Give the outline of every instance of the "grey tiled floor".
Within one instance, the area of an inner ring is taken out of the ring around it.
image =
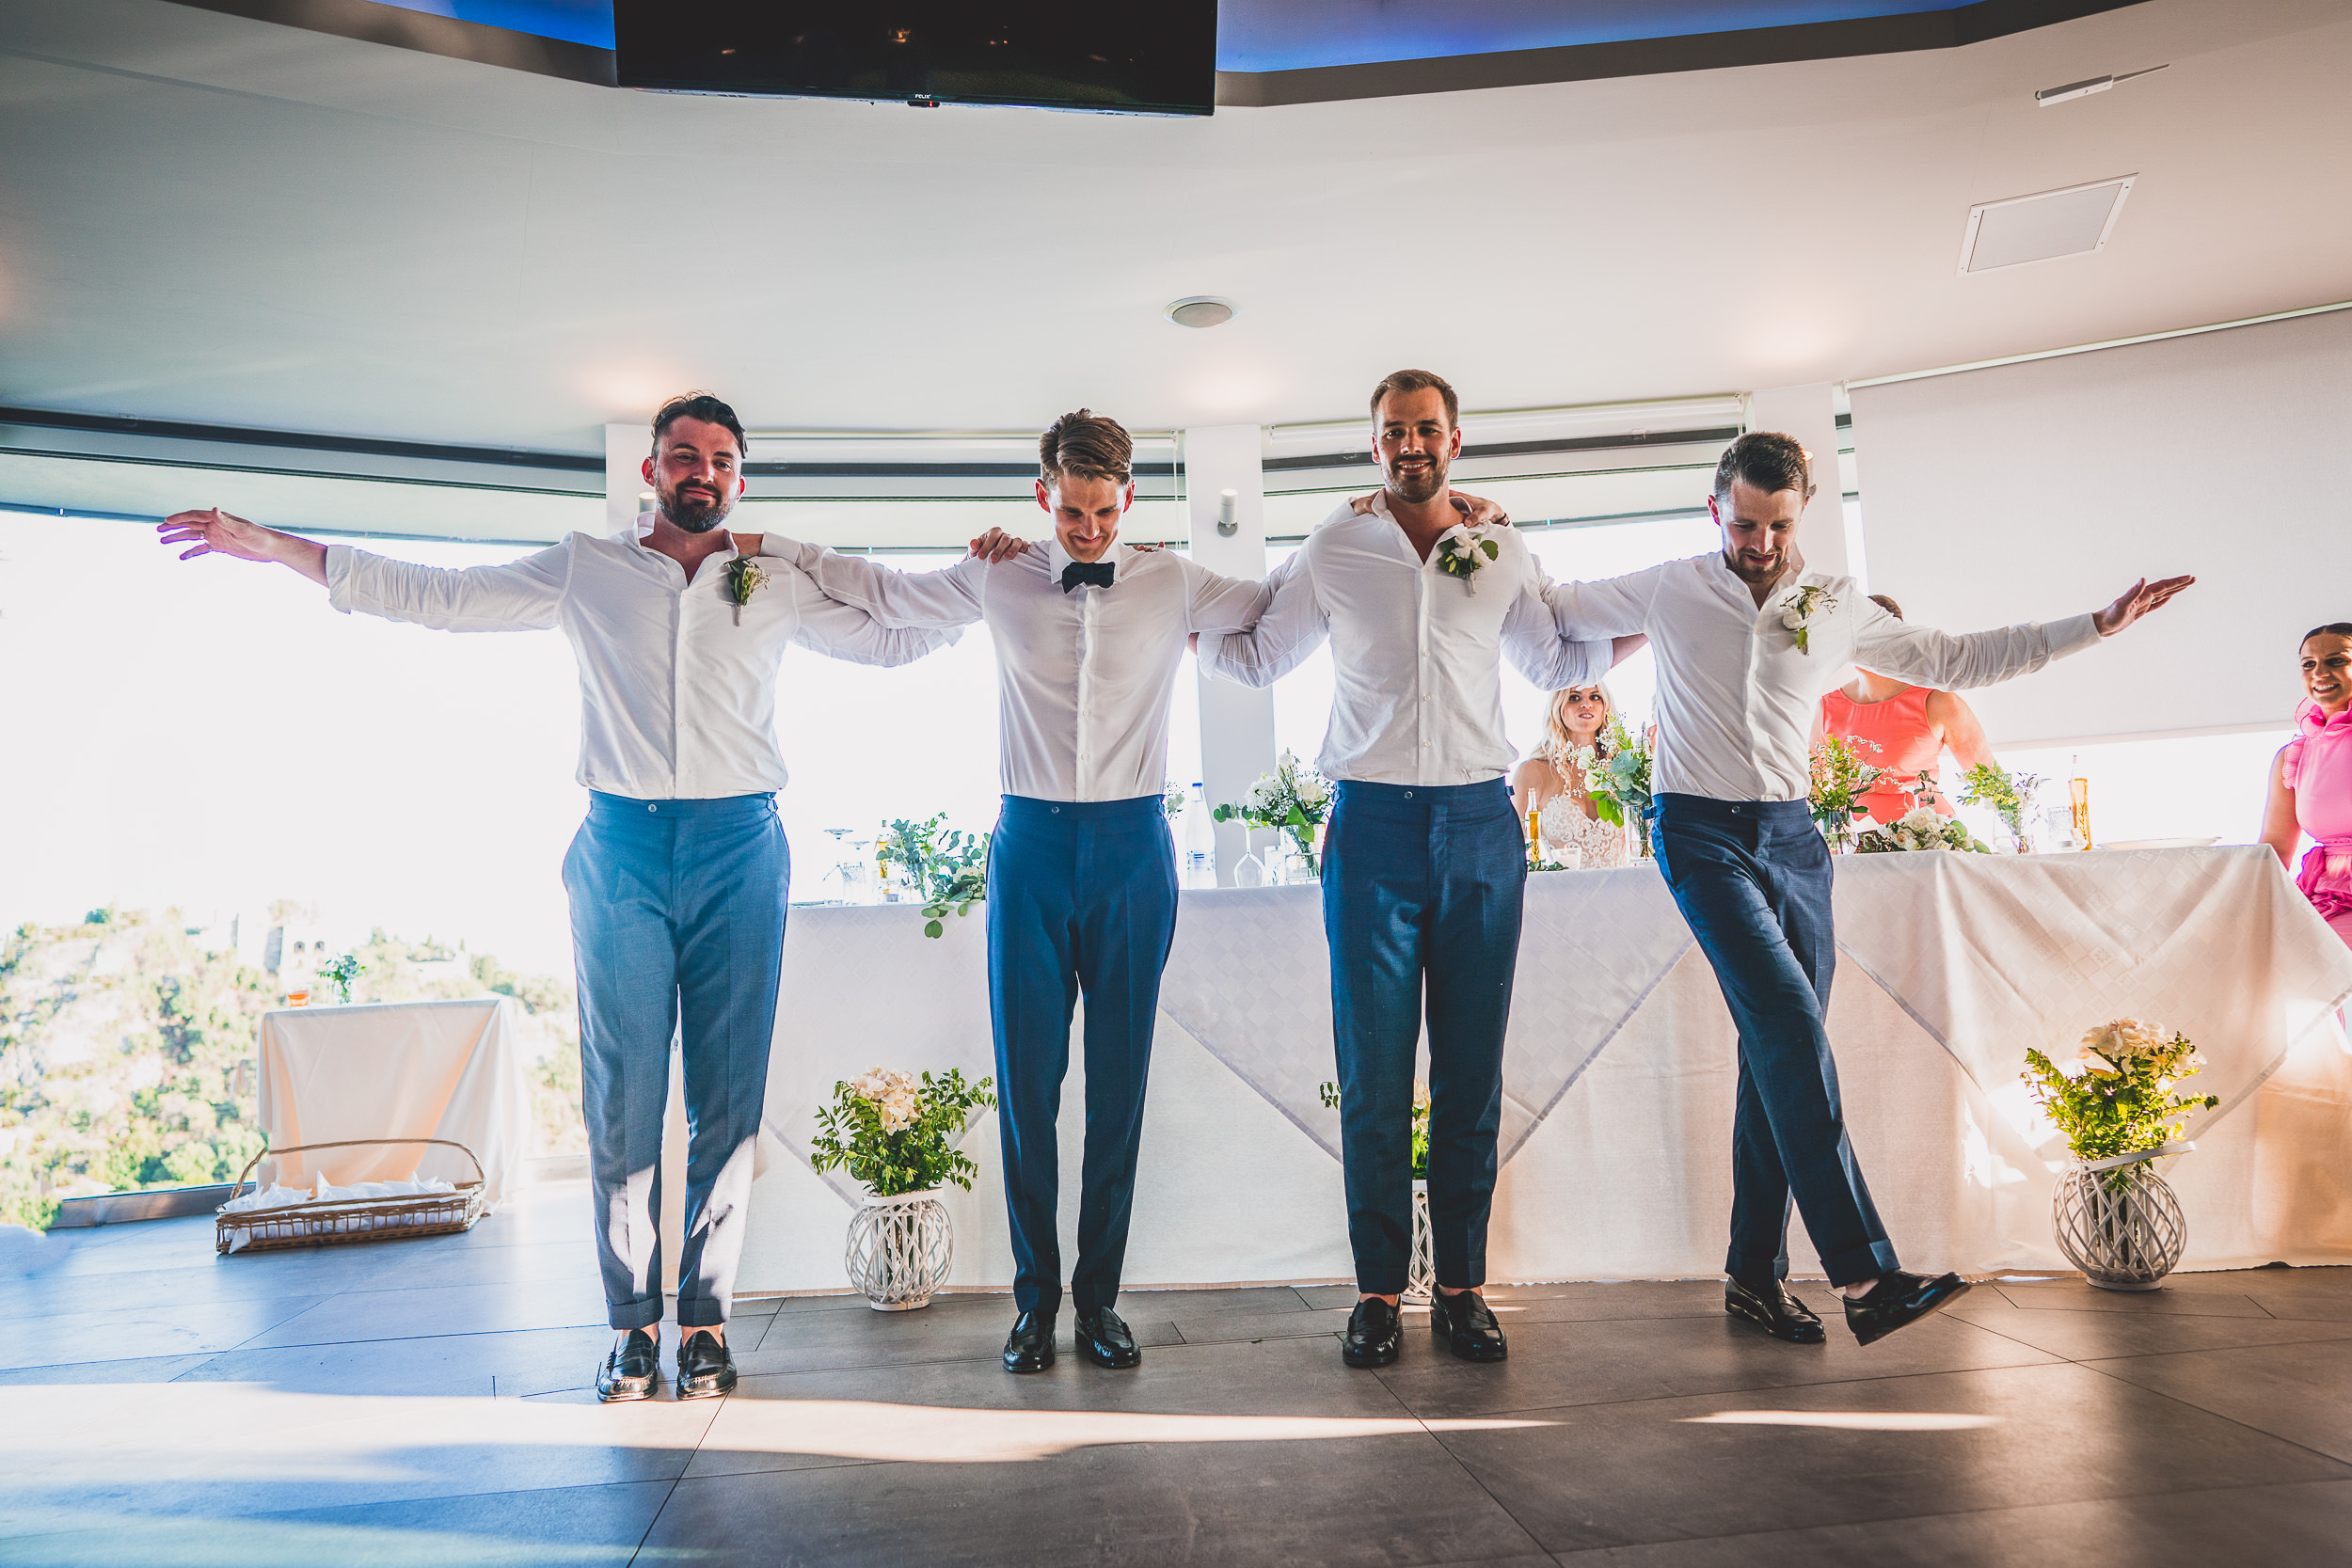
[[[1824,1288],[1802,1287],[1833,1325],[1826,1346],[1786,1346],[1724,1318],[1712,1281],[1498,1287],[1489,1293],[1513,1338],[1507,1364],[1473,1368],[1442,1355],[1414,1317],[1401,1361],[1377,1374],[1343,1369],[1334,1343],[1353,1291],[1321,1287],[1130,1292],[1120,1304],[1148,1349],[1139,1370],[1108,1374],[1067,1355],[1046,1375],[1009,1378],[994,1363],[1011,1311],[1005,1297],[952,1295],[917,1313],[877,1314],[844,1297],[743,1303],[732,1333],[744,1382],[728,1401],[598,1407],[587,1386],[607,1340],[580,1186],[543,1187],[467,1236],[216,1260],[206,1218],[87,1232],[61,1267],[0,1288],[0,1564],[899,1564],[1571,1565],[2292,1565],[2352,1562],[2352,1268],[2186,1275],[2148,1296],[2109,1295],[2066,1280],[1983,1284],[1949,1312],[1864,1350],[1841,1331]]]

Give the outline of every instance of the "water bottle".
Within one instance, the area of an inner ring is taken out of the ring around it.
[[[1184,859],[1182,885],[1189,889],[1214,888],[1217,885],[1215,823],[1205,799],[1203,784],[1196,781],[1191,786],[1182,816]]]

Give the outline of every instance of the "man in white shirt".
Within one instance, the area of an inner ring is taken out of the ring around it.
[[[731,408],[714,396],[691,393],[661,408],[643,471],[659,500],[650,532],[606,538],[580,533],[513,563],[453,570],[420,566],[269,530],[215,510],[177,513],[160,530],[165,542],[243,560],[280,562],[327,588],[333,607],[458,632],[562,628],[576,649],[583,699],[579,782],[591,791],[589,813],[564,861],[578,964],[583,1082],[597,1249],[615,1346],[596,1375],[602,1400],[646,1400],[660,1384],[657,1330],[663,1311],[660,1172],[670,1040],[680,1036],[690,1136],[685,1234],[679,1255],[677,1397],[723,1395],[737,1380],[723,1337],[741,1245],[778,990],[790,858],[772,799],[787,779],[772,729],[778,659],[791,642],[860,663],[901,664],[953,639],[932,631],[885,630],[787,569],[762,575],[722,525],[742,490],[743,433]]]
[[[1785,1289],[1787,1219],[1793,1199],[1858,1339],[1866,1345],[1947,1305],[1969,1287],[1956,1273],[1931,1278],[1903,1271],[1868,1195],[1844,1121],[1825,1018],[1834,968],[1830,855],[1810,816],[1808,734],[1819,701],[1850,666],[1949,691],[2026,674],[2116,633],[2191,583],[2186,578],[2136,585],[2106,609],[2060,621],[1955,637],[1898,619],[1864,596],[1851,578],[1805,571],[1795,536],[1814,486],[1809,454],[1788,436],[1757,432],[1740,436],[1721,457],[1708,507],[1722,531],[1723,549],[1603,581],[1566,585],[1555,602],[1564,636],[1648,635],[1658,660],[1658,736],[1653,776],[1656,852],[1672,892],[1715,972],[1740,1033],[1740,1070],[1735,1127],[1735,1199],[1727,1260],[1726,1310],[1794,1343],[1822,1340],[1820,1320]]]
[[[1410,1124],[1415,1057],[1426,994],[1430,1095],[1428,1185],[1437,1282],[1431,1324],[1455,1355],[1477,1362],[1504,1359],[1507,1342],[1483,1297],[1486,1232],[1497,1166],[1502,1058],[1523,904],[1527,856],[1504,777],[1518,757],[1503,733],[1498,663],[1503,653],[1542,690],[1593,683],[1634,646],[1568,641],[1555,629],[1551,585],[1519,534],[1505,526],[1465,526],[1446,477],[1461,445],[1456,397],[1440,376],[1405,370],[1384,379],[1371,396],[1375,449],[1387,483],[1362,513],[1343,502],[1268,579],[1273,597],[1252,631],[1200,641],[1203,668],[1251,686],[1269,685],[1329,638],[1334,647],[1335,698],[1318,767],[1336,785],[1324,849],[1323,903],[1330,957],[1349,1229],[1360,1295],[1341,1347],[1347,1366],[1380,1367],[1396,1359],[1411,1233]]]
[[[985,621],[998,654],[1004,806],[991,844],[986,911],[1005,1181],[1016,1270],[1016,1321],[1002,1356],[1009,1372],[1038,1372],[1052,1365],[1062,1280],[1056,1215],[1058,1184],[1057,1120],[1074,1001],[1084,993],[1086,1125],[1076,1259],[1071,1276],[1077,1349],[1095,1365],[1125,1369],[1140,1362],[1139,1347],[1114,1307],[1126,1245],[1156,998],[1174,927],[1178,883],[1164,807],[1169,692],[1189,636],[1248,626],[1256,617],[1262,585],[1219,576],[1174,553],[1117,544],[1119,523],[1134,498],[1131,440],[1117,421],[1078,409],[1042,436],[1037,500],[1054,517],[1054,538],[1041,550],[994,533],[975,542],[975,555],[946,571],[904,575],[863,560],[771,539],[765,548],[792,558],[824,592],[892,626],[946,628]]]

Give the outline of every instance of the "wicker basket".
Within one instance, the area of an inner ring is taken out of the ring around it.
[[[262,1158],[325,1148],[382,1145],[432,1144],[456,1148],[476,1165],[476,1180],[456,1185],[451,1193],[398,1196],[308,1203],[236,1212],[216,1212],[216,1253],[241,1253],[396,1239],[468,1231],[487,1212],[485,1177],[478,1159],[467,1146],[448,1140],[420,1138],[346,1140],[260,1151],[247,1164],[230,1192],[233,1200]],[[233,1245],[240,1235],[247,1238],[241,1246]]]

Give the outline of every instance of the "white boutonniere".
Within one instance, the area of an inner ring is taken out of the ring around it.
[[[740,626],[740,610],[749,603],[754,593],[768,584],[771,578],[755,558],[739,555],[730,561],[726,569],[725,587],[734,608],[733,615],[734,625]]]
[[[1809,654],[1809,634],[1815,616],[1835,610],[1839,601],[1823,585],[1810,585],[1802,588],[1783,604],[1780,618],[1781,625],[1791,633],[1799,652]]]
[[[1440,570],[1464,579],[1472,594],[1476,592],[1475,574],[1500,556],[1500,546],[1480,528],[1458,524],[1448,528],[1438,538],[1435,547]]]

